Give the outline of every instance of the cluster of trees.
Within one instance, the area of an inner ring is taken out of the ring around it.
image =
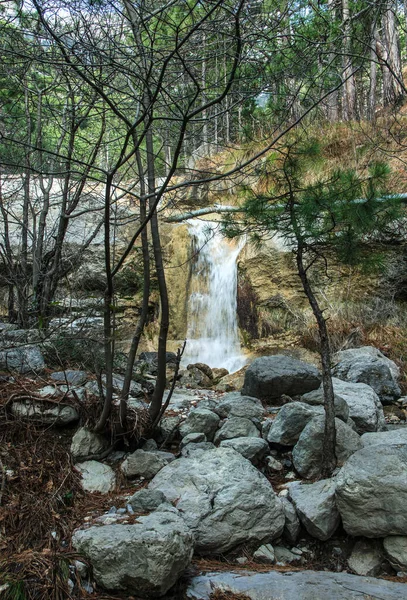
[[[152,422],[160,415],[166,379],[166,346],[169,311],[157,210],[177,204],[177,193],[245,170],[312,113],[328,121],[374,118],[379,107],[397,108],[406,95],[402,74],[401,48],[405,46],[403,6],[394,0],[322,0],[317,3],[300,0],[30,0],[1,2],[0,27],[0,209],[2,217],[0,251],[2,284],[8,287],[9,318],[24,327],[36,325],[46,329],[52,314],[52,304],[62,279],[77,265],[86,250],[99,235],[104,240],[104,347],[107,390],[97,429],[103,430],[111,413],[114,346],[114,305],[116,278],[138,241],[142,245],[144,290],[141,315],[133,336],[122,393],[121,422],[126,423],[126,404],[134,361],[147,316],[152,269],[157,277],[161,305],[158,350],[158,376],[150,407]],[[258,153],[219,172],[190,159],[256,139]],[[125,247],[112,250],[123,201],[130,202],[137,217],[131,239]],[[77,224],[86,218],[92,225],[79,234]]]

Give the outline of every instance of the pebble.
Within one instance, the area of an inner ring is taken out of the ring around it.
[[[279,472],[283,470],[284,467],[283,467],[282,463],[271,456],[268,456],[266,460],[267,465],[269,469],[275,472]]]
[[[117,510],[117,514],[121,515],[126,514],[127,510],[126,508],[121,508]]]
[[[117,510],[115,506],[114,506],[110,508],[107,514],[116,514]]]
[[[282,489],[279,493],[278,496],[281,497],[288,497],[289,493],[290,492],[286,489]]]
[[[237,563],[240,564],[245,564],[247,562],[247,558],[244,556],[240,557],[239,556],[236,560]]]
[[[290,480],[296,480],[297,478],[297,477],[294,473],[290,471],[291,472],[289,472],[285,475],[285,479]]]
[[[130,514],[134,514],[134,511],[131,505],[129,504],[127,504],[126,507],[127,512]]]

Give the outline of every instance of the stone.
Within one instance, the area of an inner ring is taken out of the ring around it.
[[[176,437],[179,432],[179,427],[182,421],[182,417],[180,415],[168,416],[164,415],[159,424],[158,436],[156,437],[157,441],[162,442],[169,442]]]
[[[229,371],[225,368],[212,368],[213,379],[216,381],[218,381],[224,377],[228,375],[229,375]]]
[[[215,444],[219,443],[224,440],[242,437],[260,437],[260,432],[250,419],[236,417],[232,417],[225,420],[221,428],[217,432],[214,439]]]
[[[384,444],[386,445],[407,444],[407,428],[401,428],[401,429],[379,432],[371,432],[365,433],[361,436],[361,440],[364,447],[368,446]]]
[[[352,552],[348,560],[348,566],[356,575],[373,577],[379,575],[382,569],[383,557],[380,544],[375,540],[358,540],[353,548]]]
[[[361,433],[385,430],[386,426],[383,412],[383,408],[379,398],[373,388],[366,384],[343,381],[334,377],[332,380],[335,397],[339,400],[345,401],[349,409],[349,417],[355,422],[357,433]],[[318,390],[312,392],[312,397],[314,402],[319,398],[322,405],[323,402],[323,391],[321,386]],[[307,394],[303,398],[309,398],[311,394]]]
[[[208,600],[217,592],[221,593],[244,594],[251,600],[366,600],[370,599],[391,600],[401,600],[406,594],[406,584],[368,577],[361,577],[347,573],[318,572],[310,570],[291,572],[279,572],[275,570],[270,570],[266,572],[211,572],[195,576],[190,580],[186,595],[186,600]]]
[[[193,389],[208,389],[212,387],[214,382],[212,378],[208,377],[202,370],[197,367],[193,365],[188,365],[187,370],[183,371],[181,375],[180,381],[182,386],[187,386]]]
[[[85,491],[92,492],[97,492],[105,494],[112,492],[114,490],[116,483],[115,474],[113,470],[110,466],[94,460],[90,460],[82,463],[76,463],[75,468],[82,474],[82,486]]]
[[[150,372],[156,375],[156,371],[158,362],[158,352],[142,352],[139,356],[139,360],[148,364]],[[176,365],[177,361],[177,355],[173,352],[166,352],[166,364],[172,364]]]
[[[339,473],[336,478],[336,501],[342,520],[345,531],[350,535],[372,538],[385,537],[391,535],[407,535],[407,481],[406,477],[407,467],[407,444],[393,445],[380,445],[368,446],[358,451],[350,457]]]
[[[281,504],[268,480],[246,459],[230,448],[217,448],[189,458],[180,458],[162,469],[149,484],[149,489],[161,490],[169,501],[174,503],[189,526],[196,535],[196,551],[203,554],[225,552],[241,544],[261,544],[277,537],[282,533],[285,519]]]
[[[80,427],[73,436],[70,449],[71,454],[74,460],[93,455],[99,454],[108,448],[108,443],[106,439],[99,435],[89,430],[84,427]]]
[[[383,539],[383,546],[385,554],[387,559],[390,563],[393,568],[397,571],[407,571],[407,536],[390,536]]]
[[[245,373],[248,366],[244,366],[243,368],[233,373],[231,373],[221,378],[216,385],[214,389],[218,391],[225,392],[239,391],[243,388]]]
[[[299,518],[302,524],[311,536],[323,541],[328,540],[335,532],[340,522],[340,516],[336,506],[335,495],[335,482],[332,478],[328,480],[321,480],[311,484],[303,484],[299,482],[295,482],[288,484],[289,494],[294,505]]]
[[[233,449],[254,464],[259,464],[269,451],[269,447],[267,442],[261,438],[247,437],[239,437],[241,438],[236,438],[224,440],[220,443],[220,447],[225,447]]]
[[[309,421],[317,415],[313,408],[302,402],[292,402],[281,407],[268,432],[267,440],[271,445],[284,446],[294,446],[297,442],[301,433]]]
[[[128,503],[132,508],[136,512],[149,512],[153,511],[166,502],[165,495],[161,491],[157,490],[152,490],[145,488],[139,490],[129,498]]]
[[[194,433],[204,433],[208,441],[212,441],[220,423],[220,419],[218,415],[208,409],[196,408],[190,412],[187,418],[180,427],[180,433],[182,438],[189,434]]]
[[[39,347],[35,345],[28,345],[1,351],[0,352],[0,370],[9,371],[15,371],[21,374],[26,374],[30,373],[39,374],[43,373],[45,366],[45,362],[43,356]]]
[[[138,517],[136,523],[107,525],[76,531],[73,536],[72,542],[75,549],[86,556],[92,563],[94,580],[103,588],[108,590],[121,591],[146,598],[162,597],[175,583],[190,562],[193,552],[193,536],[184,522],[176,512],[167,511],[157,511],[145,516]]]
[[[275,546],[274,549],[275,559],[276,563],[282,566],[289,564],[297,564],[302,562],[302,558],[296,554],[292,552],[287,548],[283,546]]]
[[[318,388],[321,382],[321,377],[319,372],[315,367],[304,362],[284,355],[276,355],[256,358],[246,371],[242,394],[268,400],[279,398],[284,394],[292,396],[303,394]]]
[[[203,433],[191,433],[187,435],[181,440],[180,447],[180,449],[184,448],[187,444],[191,443],[195,443],[206,442],[207,440],[206,435]]]
[[[301,401],[315,408],[318,407],[319,409],[323,408],[324,404],[324,394],[322,384],[319,388],[301,396]],[[341,396],[334,392],[334,398],[335,416],[339,418],[345,422],[349,419],[350,414],[349,407],[345,399]]]
[[[280,495],[280,500],[282,504],[285,516],[285,523],[283,533],[283,537],[288,543],[292,545],[296,543],[298,539],[300,533],[301,527],[299,519],[295,508],[288,498]]]
[[[285,469],[282,463],[271,456],[270,456],[266,458],[266,463],[269,469],[274,472],[281,472]]]
[[[318,477],[321,473],[323,445],[325,422],[325,416],[320,416],[313,419],[309,422],[303,430],[297,443],[293,450],[292,456],[294,467],[301,476],[305,478],[310,479]],[[336,443],[335,452],[337,459],[337,466],[339,467],[343,465],[349,457],[362,447],[360,436],[344,423],[340,420],[335,418],[336,434]]]
[[[52,403],[47,403],[46,400],[42,402],[37,402],[33,400],[23,400],[21,401],[13,401],[11,405],[11,411],[14,416],[34,423],[38,423],[44,425],[55,426],[60,427],[69,425],[79,420],[79,415],[75,408],[68,405]]]
[[[66,384],[76,386],[80,386],[87,382],[88,377],[88,373],[84,371],[78,370],[67,370],[65,371],[61,371],[52,373],[51,377],[54,381]]]
[[[212,370],[210,366],[204,363],[198,363],[191,364],[187,366],[188,371],[191,367],[198,369],[204,373],[209,379],[213,380],[213,374]]]
[[[183,447],[181,451],[181,455],[186,458],[192,457],[196,458],[200,456],[209,450],[215,449],[215,445],[211,442],[197,442],[199,443],[188,444]]]
[[[273,564],[275,561],[275,555],[273,546],[270,544],[266,544],[261,546],[254,552],[253,557],[256,561],[263,563],[269,564]]]
[[[216,407],[214,410],[221,418],[236,417],[241,417],[250,419],[253,418],[261,419],[264,415],[265,411],[259,399],[247,396],[243,396],[237,392],[232,392],[225,395],[220,403]]]
[[[400,375],[399,369],[395,363],[389,359],[377,349],[369,346],[340,351],[335,354],[333,359],[336,363],[333,369],[333,373],[337,378],[351,382],[358,383],[365,383],[372,387],[383,402],[390,402],[401,396],[401,392],[398,382]]]
[[[145,451],[154,451],[158,449],[158,446],[155,440],[151,438],[150,438],[143,444],[142,449]]]
[[[175,460],[175,456],[171,454],[157,451],[149,452],[139,449],[127,457],[121,465],[121,470],[124,475],[129,478],[138,476],[150,479],[153,477],[172,460]]]

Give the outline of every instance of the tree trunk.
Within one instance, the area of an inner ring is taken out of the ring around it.
[[[382,42],[382,48],[379,44],[379,51],[383,64],[383,100],[385,106],[397,106],[402,102],[405,96],[401,66],[401,61],[398,34],[396,22],[396,10],[397,6],[395,0],[389,0],[386,4],[386,8],[383,14],[382,23],[383,27]]]
[[[343,38],[343,49],[344,53],[343,64],[343,79],[344,81],[342,103],[342,120],[349,121],[357,119],[356,103],[356,89],[355,78],[353,72],[353,67],[351,57],[351,35],[349,3],[348,0],[342,0],[342,16]]]
[[[377,71],[376,54],[377,41],[378,37],[376,22],[372,24],[371,40],[370,59],[370,81],[368,101],[367,112],[367,116],[368,120],[373,121],[375,120],[376,104]]]

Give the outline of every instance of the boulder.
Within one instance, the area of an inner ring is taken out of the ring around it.
[[[215,449],[215,445],[211,442],[197,442],[199,443],[188,444],[181,449],[181,455],[186,458],[190,458],[192,457],[197,458],[201,456],[209,450]]]
[[[186,523],[196,535],[196,550],[201,553],[225,552],[242,543],[258,545],[276,538],[282,533],[285,519],[281,504],[267,479],[247,460],[230,448],[218,448],[190,458],[180,458],[162,469],[149,484],[149,489],[161,490],[169,501],[175,503]]]
[[[299,519],[295,508],[288,498],[282,497],[281,496],[280,500],[282,504],[285,516],[285,523],[283,533],[283,537],[289,544],[293,545],[296,543],[299,536],[301,527]]]
[[[224,447],[231,448],[256,465],[268,454],[269,450],[268,444],[263,438],[247,437],[239,437],[241,438],[236,438],[224,440],[220,443],[220,447]]]
[[[407,502],[407,480],[405,475],[407,468],[407,444],[393,445],[382,445],[368,446],[358,451],[350,457],[337,476],[336,498],[337,504],[346,532],[353,536],[362,536],[370,538],[383,537],[391,535],[407,535],[407,513],[405,509]]]
[[[128,503],[132,508],[136,512],[149,512],[153,511],[166,502],[166,498],[162,492],[158,490],[152,490],[145,488],[139,490],[129,498]]]
[[[203,433],[209,441],[212,441],[220,423],[220,419],[218,415],[211,411],[203,408],[198,408],[191,411],[186,419],[180,427],[181,438],[193,433]]]
[[[381,444],[388,445],[407,444],[407,428],[401,428],[399,429],[395,429],[388,431],[377,432],[371,433],[371,432],[363,434],[361,437],[361,441],[364,446],[381,445]]]
[[[156,374],[157,367],[158,363],[158,352],[142,352],[139,356],[139,361],[146,363],[148,366],[149,370],[152,374]],[[176,365],[177,361],[177,355],[173,352],[166,352],[166,364],[171,364]]]
[[[303,484],[299,482],[293,482],[288,484],[289,493],[295,507],[300,520],[310,535],[323,541],[328,540],[336,530],[340,522],[340,517],[335,500],[335,481],[332,479],[328,480],[321,480],[312,484]]]
[[[275,555],[273,546],[270,544],[266,544],[261,546],[254,552],[253,557],[255,560],[261,562],[261,563],[272,564],[275,562]]]
[[[356,575],[373,577],[379,575],[382,569],[383,559],[383,555],[381,549],[381,544],[375,540],[358,540],[356,543],[348,560],[348,566]]]
[[[15,371],[21,374],[33,373],[40,374],[45,370],[45,362],[43,356],[39,347],[35,345],[28,345],[1,351],[0,354],[0,370],[11,371]]]
[[[322,385],[316,390],[314,390],[306,394],[302,395],[301,401],[309,405],[319,409],[323,408],[324,404],[324,394],[323,390]],[[345,422],[349,419],[350,414],[349,407],[347,403],[344,398],[335,393],[334,394],[334,398],[335,416],[339,418]]]
[[[370,386],[363,383],[353,383],[333,378],[333,386],[336,400],[346,402],[349,409],[349,416],[354,422],[358,433],[361,433],[386,430],[386,425],[381,402],[375,391]],[[321,386],[319,389],[302,397],[305,402],[311,398],[314,404],[319,399],[321,404],[323,404],[323,391]]]
[[[68,405],[52,403],[44,401],[40,402],[28,400],[11,402],[11,412],[15,417],[44,425],[65,426],[69,425],[79,420],[79,415],[75,408]]]
[[[242,389],[244,382],[245,373],[247,368],[246,366],[241,369],[233,373],[226,375],[220,379],[216,385],[215,389],[222,392],[227,392],[238,391]]]
[[[73,459],[77,459],[93,455],[99,454],[108,448],[108,443],[106,439],[99,435],[89,430],[84,427],[80,427],[76,432],[72,439],[70,450]]]
[[[238,392],[232,392],[225,395],[220,403],[213,410],[222,418],[237,417],[261,419],[264,415],[265,411],[259,399],[247,396],[243,396]]]
[[[115,474],[112,468],[107,465],[94,460],[90,460],[82,463],[76,463],[75,468],[82,474],[82,486],[85,491],[92,492],[97,492],[105,494],[112,492],[114,490],[116,483]]]
[[[301,555],[295,553],[290,550],[284,546],[275,546],[274,549],[275,559],[278,566],[286,566],[289,564],[297,564],[303,562]]]
[[[333,374],[340,379],[356,383],[363,383],[367,384],[373,388],[383,402],[390,402],[402,395],[398,383],[400,372],[396,364],[381,353],[378,349],[368,346],[364,347],[344,350],[337,353],[334,357],[335,365],[333,369]]]
[[[175,510],[168,507],[168,510],[158,510],[146,516],[137,517],[137,523],[108,525],[75,531],[72,541],[74,548],[88,558],[92,564],[94,579],[101,587],[110,590],[121,591],[146,598],[155,598],[163,596],[175,583],[184,570],[189,565],[193,552],[193,535]]]
[[[383,546],[386,557],[390,563],[393,568],[397,571],[407,571],[407,536],[390,536],[383,539]]]
[[[187,435],[181,440],[180,447],[181,450],[187,445],[191,443],[196,443],[205,442],[207,441],[206,436],[204,433],[191,433]]]
[[[87,381],[88,377],[88,373],[84,371],[78,370],[66,370],[52,373],[51,377],[54,381],[69,385],[77,386],[81,386]]]
[[[311,407],[304,403],[300,402],[292,402],[282,406],[268,431],[267,440],[270,444],[280,446],[294,446],[297,442],[301,433],[309,421],[317,415],[316,411]]]
[[[192,364],[188,365],[187,370],[181,372],[181,377],[180,381],[183,386],[188,386],[194,389],[208,389],[212,387],[214,383],[212,378],[211,378],[199,368]]]
[[[224,377],[228,375],[229,375],[229,371],[225,368],[212,368],[213,379],[216,381],[218,381]]]
[[[304,362],[284,355],[276,355],[274,356],[268,356],[255,359],[246,372],[242,394],[268,400],[279,398],[284,394],[292,396],[303,394],[318,388],[321,382],[321,377],[319,372],[315,367]]]
[[[138,476],[150,479],[156,475],[159,471],[176,457],[170,453],[157,451],[150,452],[139,449],[127,457],[121,465],[121,470],[125,476],[129,478]]]
[[[301,476],[309,479],[318,477],[321,473],[325,419],[324,415],[312,419],[306,426],[302,432],[292,454],[294,467]],[[341,467],[350,456],[362,447],[359,435],[355,432],[342,421],[336,418],[335,420],[336,430],[336,446],[335,451],[337,459],[337,466]]]
[[[219,443],[224,440],[242,437],[260,437],[260,432],[250,419],[236,417],[232,417],[225,420],[221,428],[217,432],[214,439],[215,444]]]

